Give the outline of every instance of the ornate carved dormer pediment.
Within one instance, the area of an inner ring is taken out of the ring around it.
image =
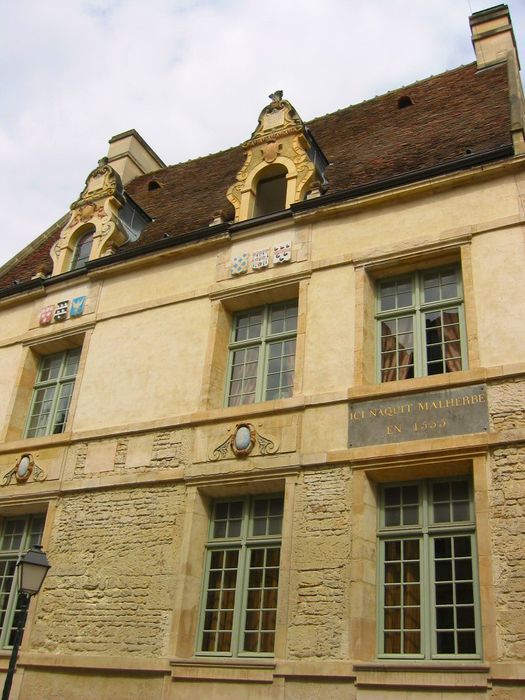
[[[263,108],[259,116],[257,126],[250,139],[243,144],[246,155],[245,163],[237,175],[235,183],[230,186],[227,196],[235,209],[235,220],[240,221],[260,215],[260,209],[257,204],[258,190],[259,183],[265,180],[283,178],[283,191],[281,201],[276,198],[274,211],[286,208],[304,198],[311,182],[315,180],[324,182],[324,169],[327,164],[327,160],[291,103],[283,98],[283,91],[279,90],[270,95],[270,103]]]
[[[125,193],[119,174],[108,163],[108,158],[102,158],[95,169],[91,171],[86,179],[84,188],[75,202],[70,205],[71,214],[57,242],[51,251],[51,257],[53,261],[53,275],[61,274],[71,269],[75,259],[75,249],[81,240],[85,240],[86,236],[91,236],[92,242],[88,260],[92,260],[110,254],[127,241],[135,240],[139,237],[143,227],[150,219]],[[133,228],[128,224],[133,220]]]
[[[85,186],[77,200],[69,207],[73,210],[78,208],[109,197],[115,197],[123,203],[123,186],[119,175],[108,163],[108,158],[99,159],[98,166],[86,177]]]
[[[283,90],[278,90],[270,95],[270,104],[265,106],[260,113],[257,126],[250,139],[245,145],[260,138],[265,142],[268,136],[272,135],[282,137],[290,133],[297,133],[303,130],[304,126],[302,121],[296,111],[288,100],[283,99]]]

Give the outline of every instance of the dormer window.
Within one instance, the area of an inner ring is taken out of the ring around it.
[[[287,170],[282,164],[269,167],[263,171],[263,176],[259,179],[256,190],[254,213],[254,217],[262,216],[286,209],[287,178],[286,180]]]
[[[234,222],[246,221],[252,218],[259,218],[288,210],[295,203],[302,201],[314,180],[319,180],[324,187],[326,183],[324,172],[328,162],[311,133],[290,103],[283,99],[283,92],[279,90],[270,95],[271,102],[260,113],[257,127],[243,147],[246,155],[244,164],[237,173],[235,182],[230,185],[226,196],[235,209]]]
[[[85,263],[89,260],[93,242],[93,235],[95,231],[95,227],[93,225],[89,230],[82,235],[77,242],[70,270],[75,270],[84,267]]]

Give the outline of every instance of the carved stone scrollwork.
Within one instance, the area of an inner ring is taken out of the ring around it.
[[[88,208],[93,208],[86,220],[91,219],[94,213],[100,210],[94,203],[102,199],[115,196],[118,200],[122,200],[123,186],[119,175],[108,163],[108,158],[103,158],[98,162],[98,166],[88,175],[85,186],[78,198],[70,207],[73,210],[80,210],[86,212]]]
[[[275,454],[278,450],[278,445],[271,439],[261,435],[251,423],[238,423],[224,441],[214,448],[210,457],[210,461],[216,461],[227,458],[232,455],[240,458],[248,456],[254,449],[257,445],[259,455],[268,455]]]
[[[306,127],[290,102],[283,98],[283,93],[279,90],[270,95],[271,102],[263,108],[259,116],[257,126],[249,140],[242,144],[247,158],[237,174],[235,182],[230,185],[226,196],[235,209],[235,221],[244,220],[253,215],[254,201],[258,179],[266,167],[276,163],[287,170],[287,202],[298,202],[303,198],[308,184],[316,172],[315,158],[311,157],[312,148],[319,148],[309,141]]]
[[[18,484],[23,484],[30,480],[31,476],[33,481],[38,482],[44,481],[47,477],[44,471],[36,463],[32,454],[26,453],[20,456],[14,467],[7,472],[3,477],[1,486],[9,486],[14,477]]]

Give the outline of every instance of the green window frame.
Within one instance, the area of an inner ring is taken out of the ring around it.
[[[381,280],[377,283],[377,363],[378,381],[385,382],[457,371],[467,368],[466,334],[462,283],[459,265],[423,270],[399,277]]]
[[[64,431],[67,420],[80,359],[81,347],[46,356],[41,358],[34,389],[25,435],[28,438],[60,433]]]
[[[229,359],[226,399],[227,406],[236,406],[270,400],[291,397],[293,393],[298,311],[297,299],[235,313],[233,321],[232,334],[229,349]]]
[[[201,655],[238,657],[243,656],[273,656],[275,639],[284,497],[280,494],[221,500],[213,502],[208,542],[206,546],[205,570],[197,648],[197,654]]]
[[[378,656],[388,658],[441,659],[479,659],[481,655],[480,612],[474,508],[471,479],[464,477],[388,484],[381,487],[378,532]]]
[[[41,542],[45,518],[44,514],[4,518],[0,524],[0,648],[5,648],[13,645],[20,608],[16,570],[16,564],[20,556],[32,546]]]

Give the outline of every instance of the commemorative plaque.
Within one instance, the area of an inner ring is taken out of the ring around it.
[[[464,387],[417,393],[398,397],[350,402],[349,407],[349,447],[358,447],[440,437],[483,432],[488,430],[488,414],[486,385],[474,385]]]

